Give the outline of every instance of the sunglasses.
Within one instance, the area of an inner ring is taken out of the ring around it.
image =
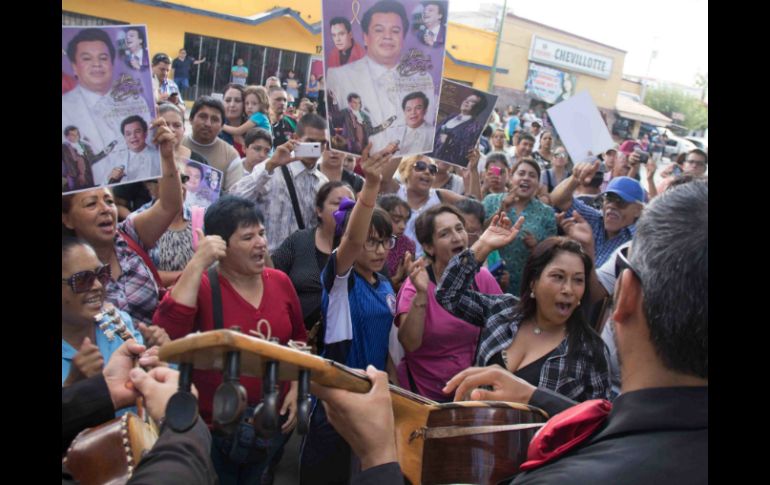
[[[628,259],[629,247],[624,247],[618,252],[617,257],[615,261],[615,276],[617,280],[624,269],[628,269],[641,281],[638,271],[632,266]]]
[[[427,169],[432,175],[436,175],[438,170],[437,165],[430,164],[424,161],[417,161],[414,165],[414,170],[418,172],[422,172]]]
[[[623,209],[630,205],[631,203],[624,200],[619,196],[613,193],[606,193],[601,196],[601,199],[604,204],[611,203],[615,204],[621,209]]]
[[[67,283],[71,288],[74,293],[84,293],[90,291],[94,283],[97,278],[104,287],[111,279],[111,265],[105,264],[95,271],[91,270],[78,272],[66,279],[62,279],[62,283]]]

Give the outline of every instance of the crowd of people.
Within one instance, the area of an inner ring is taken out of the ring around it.
[[[150,128],[138,122],[123,128],[162,156],[161,171],[140,197],[122,187],[85,190],[62,198],[62,366],[63,450],[78,431],[122,412],[144,394],[150,414],[160,420],[180,376],[157,362],[157,347],[191,333],[236,326],[244,333],[263,330],[265,320],[279,343],[313,340],[321,356],[368,372],[374,386],[367,395],[314,385],[310,428],[300,448],[300,483],[403,483],[396,461],[392,414],[387,381],[438,402],[485,399],[529,403],[557,417],[576,409],[573,421],[604,410],[600,421],[567,454],[547,437],[564,432],[556,418],[548,422],[516,483],[609,483],[621,476],[626,483],[702,483],[707,481],[708,391],[708,212],[707,153],[696,149],[662,169],[655,184],[656,160],[627,142],[610,149],[593,162],[573,164],[555,132],[528,113],[493,114],[479,145],[466,148],[465,169],[422,155],[400,158],[395,143],[375,151],[370,141],[356,158],[337,152],[325,118],[316,113],[318,92],[290,113],[285,107],[299,84],[271,78],[262,86],[247,85],[241,69],[233,68],[233,82],[223,91],[223,100],[203,94],[186,110],[173,83],[196,61],[183,55],[173,61],[163,52],[151,57],[159,115]],[[284,382],[280,390],[280,433],[268,440],[245,440],[219,433],[212,416],[213,395],[223,379],[218,373],[197,370],[193,374],[201,414],[195,426],[182,434],[166,428],[129,483],[269,483],[297,421],[297,382]],[[186,198],[189,159],[222,171],[222,195],[198,221]],[[108,342],[99,325],[105,303],[113,304],[137,342]],[[241,376],[250,414],[262,399],[261,379]],[[295,155],[300,143],[319,143],[321,157]],[[88,400],[99,405],[90,417],[74,410]],[[646,180],[639,180],[640,164],[646,162]],[[131,369],[134,357],[149,370]],[[66,134],[76,144],[77,129]],[[612,299],[614,310],[601,312]]]

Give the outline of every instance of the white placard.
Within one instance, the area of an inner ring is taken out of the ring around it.
[[[571,158],[574,163],[587,162],[595,160],[597,155],[602,153],[614,145],[611,135],[588,91],[582,91],[571,98],[554,106],[547,110],[549,118],[555,127]]]

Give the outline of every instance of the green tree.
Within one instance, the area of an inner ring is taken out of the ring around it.
[[[661,87],[659,88],[650,88],[645,95],[644,104],[670,117],[675,112],[683,114],[685,118],[681,124],[692,130],[700,130],[708,127],[708,108],[697,98],[687,94],[682,90],[672,87]]]

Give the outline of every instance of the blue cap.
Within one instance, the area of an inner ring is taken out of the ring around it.
[[[644,203],[645,198],[644,191],[640,183],[635,179],[625,176],[622,176],[611,179],[604,193],[613,193],[619,195],[625,202],[633,202]]]

